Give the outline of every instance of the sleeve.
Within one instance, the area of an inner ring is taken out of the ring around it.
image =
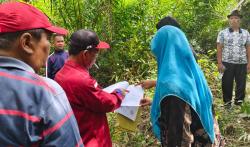
[[[249,46],[250,44],[250,35],[248,31],[247,30],[247,35],[246,46]]]
[[[52,66],[52,62],[50,58],[48,58],[47,65],[47,74],[48,78],[52,79],[53,78],[52,75],[52,69],[53,71]]]
[[[66,147],[74,146],[83,147],[82,139],[81,139],[78,126],[72,110],[70,106],[65,93],[64,92],[56,96],[53,96],[52,101],[50,105],[46,110],[44,118],[44,125],[45,123],[44,129],[42,134],[43,140],[43,141],[40,146],[68,146]]]
[[[220,31],[217,37],[217,43],[219,43],[223,45],[224,43],[224,35],[223,31]]]
[[[119,91],[115,91],[111,93],[108,93],[102,90],[100,86],[99,87],[96,81],[91,79],[84,83],[79,86],[80,89],[76,90],[78,91],[76,95],[76,96],[79,100],[84,106],[92,111],[96,112],[100,112],[104,113],[111,112],[120,107],[122,100],[125,97],[120,94],[119,95]]]

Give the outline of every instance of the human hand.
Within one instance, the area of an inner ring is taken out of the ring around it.
[[[117,93],[123,96],[124,97],[129,91],[125,89],[121,88],[115,90],[116,92]]]
[[[218,71],[221,73],[223,73],[225,69],[224,65],[222,63],[218,63],[217,68],[218,66]]]
[[[142,105],[142,107],[151,105],[152,101],[151,99],[147,98],[143,98],[142,100],[141,98],[140,105],[141,107]]]
[[[149,89],[156,86],[156,80],[144,80],[140,82],[136,85],[140,85],[143,87],[141,88],[148,89]]]
[[[247,73],[250,73],[250,63],[248,63],[247,66]]]

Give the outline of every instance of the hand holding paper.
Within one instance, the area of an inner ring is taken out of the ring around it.
[[[144,92],[143,88],[139,85],[135,86],[133,85],[129,85],[129,83],[125,81],[123,81],[115,84],[103,89],[105,91],[110,93],[114,91],[116,89],[122,88],[127,90],[128,92],[125,97],[121,104],[121,107],[115,110],[115,112],[119,113],[134,121],[136,118],[137,113],[139,108],[141,99],[143,99]]]
[[[136,85],[129,85],[129,83],[125,81],[123,81],[107,87],[103,89],[106,92],[110,93],[114,91],[116,89],[126,89],[127,91],[124,100],[122,102],[121,106],[140,106],[140,100],[143,98],[144,92],[143,88],[139,85],[135,86]]]
[[[129,85],[130,84],[126,81],[122,81],[124,82],[120,82],[107,87],[103,89],[105,92],[110,93],[114,91],[116,89],[121,89],[119,88],[123,89],[127,89],[127,88]]]
[[[152,101],[151,99],[147,98],[143,98],[142,100],[141,98],[140,104],[142,107],[151,105]]]

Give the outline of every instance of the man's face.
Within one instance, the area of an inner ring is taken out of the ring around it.
[[[54,40],[54,44],[55,50],[63,50],[64,48],[65,42],[64,41],[64,37],[62,36],[55,36]]]
[[[35,71],[39,71],[42,66],[43,68],[46,64],[47,59],[49,55],[50,47],[50,45],[47,34],[45,33],[43,33],[40,40],[39,41],[35,41],[34,44],[34,51],[29,60],[30,60],[29,62],[31,66],[32,66]]]
[[[235,28],[239,28],[240,26],[240,17],[236,16],[231,16],[230,15],[229,20],[230,27]]]

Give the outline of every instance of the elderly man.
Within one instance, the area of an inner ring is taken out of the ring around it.
[[[219,32],[217,40],[217,54],[218,68],[219,72],[223,74],[222,81],[223,100],[227,108],[231,108],[232,95],[233,87],[234,79],[236,83],[235,95],[235,99],[234,101],[235,105],[241,105],[243,102],[245,97],[246,79],[247,72],[250,72],[250,36],[248,31],[244,29],[240,28],[240,20],[242,17],[238,10],[234,10],[231,14],[227,16],[229,20],[230,27],[223,30]]]
[[[120,106],[125,94],[125,91],[121,89],[117,89],[110,94],[103,91],[94,78],[89,74],[89,70],[95,62],[97,57],[100,50],[101,49],[109,48],[109,44],[99,41],[98,37],[95,32],[88,30],[79,30],[74,32],[70,38],[69,49],[69,54],[70,56],[63,67],[56,75],[55,80],[62,86],[66,93],[68,97],[73,110],[79,125],[81,137],[85,146],[90,147],[110,147],[112,146],[106,114],[113,111]]]
[[[56,146],[60,147],[65,146],[83,146],[76,121],[63,89],[56,83],[52,80],[41,77],[34,72],[38,72],[41,67],[45,65],[49,52],[50,45],[47,36],[53,32],[61,34],[65,34],[68,32],[64,29],[52,26],[45,15],[33,6],[24,3],[14,2],[10,3],[4,3],[0,5],[0,90],[0,142],[1,146]]]

